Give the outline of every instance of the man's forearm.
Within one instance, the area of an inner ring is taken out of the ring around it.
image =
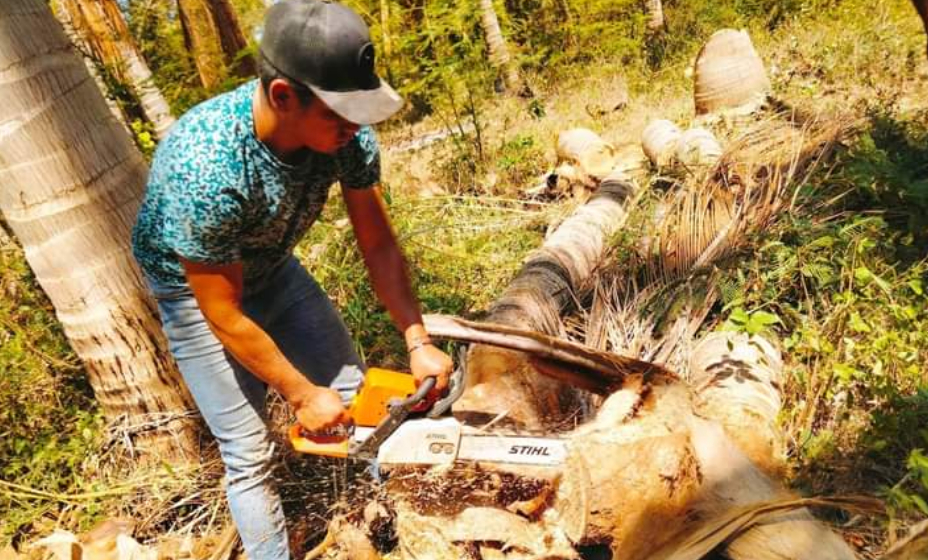
[[[411,344],[416,339],[426,336],[418,300],[413,293],[404,257],[391,233],[390,239],[383,239],[379,248],[364,255],[365,263],[368,269],[374,290],[378,298],[387,309],[398,329],[405,334],[407,344]]]
[[[221,314],[216,320],[207,319],[212,329],[222,344],[235,358],[243,366],[257,377],[275,389],[287,400],[292,403],[299,400],[302,394],[314,386],[289,362],[269,335],[249,318],[238,310],[232,310]]]

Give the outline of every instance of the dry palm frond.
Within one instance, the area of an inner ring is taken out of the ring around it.
[[[883,558],[883,560],[923,560],[928,557],[928,520],[925,520],[912,527],[908,535],[891,547]]]
[[[847,119],[814,119],[800,125],[778,116],[771,116],[760,121],[733,141],[717,166],[702,177],[692,177],[698,184],[676,190],[651,230],[655,231],[644,250],[640,249],[629,258],[601,272],[587,288],[593,303],[587,316],[585,338],[591,346],[675,366],[685,365],[685,357],[678,355],[698,331],[718,297],[718,269],[726,259],[750,246],[755,237],[769,227],[781,213],[792,206],[798,187],[806,182],[811,172],[852,127]]]
[[[424,323],[429,334],[436,337],[453,339],[471,343],[486,344],[528,353],[535,357],[542,373],[554,377],[570,375],[569,381],[589,390],[606,394],[618,387],[627,376],[634,375],[654,376],[659,375],[673,377],[672,373],[659,366],[633,358],[596,350],[577,343],[567,341],[535,332],[496,324],[472,322],[452,316],[436,315],[425,315]]]
[[[848,496],[850,497],[789,498],[755,504],[730,510],[716,519],[703,523],[699,523],[695,531],[684,534],[663,546],[661,550],[650,556],[651,560],[700,560],[721,544],[736,537],[751,527],[774,519],[781,513],[809,507],[827,507],[869,512],[882,511],[882,503],[874,498]],[[757,548],[755,559],[763,560],[769,557],[763,549]]]

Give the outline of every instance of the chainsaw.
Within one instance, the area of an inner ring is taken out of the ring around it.
[[[402,465],[433,465],[450,464],[456,461],[489,462],[545,466],[559,465],[565,460],[567,441],[559,438],[490,433],[465,425],[445,414],[463,391],[462,370],[458,369],[452,376],[448,395],[426,408],[428,395],[435,385],[435,377],[429,377],[416,389],[413,375],[371,367],[348,408],[353,424],[339,433],[309,433],[297,424],[289,429],[289,440],[296,451],[312,455],[377,461],[381,466]]]

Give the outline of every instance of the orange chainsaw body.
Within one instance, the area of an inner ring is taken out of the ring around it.
[[[356,426],[375,427],[389,414],[389,403],[395,399],[402,400],[415,393],[416,389],[413,375],[379,368],[368,368],[361,386],[349,405],[348,412]],[[299,452],[332,457],[343,458],[348,456],[349,438],[342,435],[308,435],[299,424],[294,424],[289,431],[289,438],[294,449]]]

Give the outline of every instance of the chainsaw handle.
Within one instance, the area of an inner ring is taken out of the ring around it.
[[[434,376],[428,376],[419,386],[415,393],[403,400],[395,400],[389,404],[389,408],[400,407],[410,410],[417,410],[417,405],[423,403],[428,395],[434,388],[438,379]]]
[[[349,438],[347,434],[342,435],[320,434],[310,434],[305,431],[300,424],[295,424],[290,427],[288,433],[289,439],[292,446],[297,452],[339,458],[346,458],[349,453]]]

